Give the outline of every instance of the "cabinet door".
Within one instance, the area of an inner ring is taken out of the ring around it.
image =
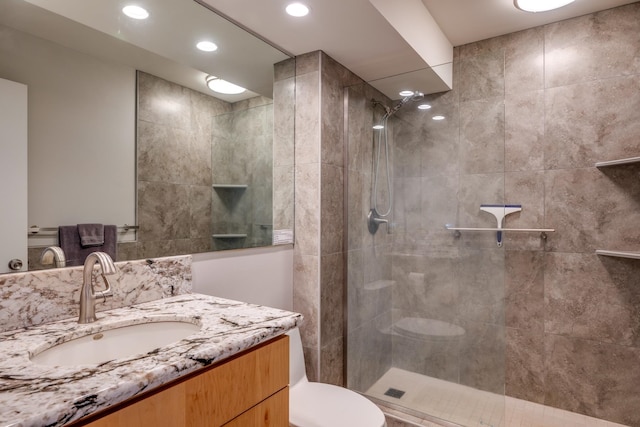
[[[288,387],[282,390],[224,425],[224,427],[289,427],[288,406]]]
[[[22,84],[0,78],[0,178],[2,185],[0,192],[0,197],[3,201],[0,205],[0,273],[13,272],[27,269],[27,102],[27,86]],[[12,258],[22,260],[23,267],[18,270],[9,269],[9,262]]]

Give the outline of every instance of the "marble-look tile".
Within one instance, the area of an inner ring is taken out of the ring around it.
[[[460,102],[505,96],[504,95],[504,65],[505,60],[504,55],[504,49],[500,49],[494,52],[470,56],[466,56],[460,60]]]
[[[391,269],[392,265],[391,258],[391,246],[383,244],[376,244],[374,245],[365,245],[363,249],[364,263],[364,282],[365,284],[376,282],[382,279],[387,279],[391,277]],[[378,232],[376,236],[387,234],[383,232]]]
[[[342,337],[344,326],[344,318],[342,314],[343,308],[345,303],[344,299],[345,281],[345,253],[337,253],[333,254],[320,256],[320,295],[321,331],[320,338],[322,348],[334,340]]]
[[[311,163],[318,163],[320,160],[321,130],[320,117],[320,72],[313,72],[296,77],[296,86],[295,133],[295,164],[299,165]]]
[[[273,125],[274,129],[273,138],[273,161],[275,166],[290,166],[294,164],[294,147],[295,143],[294,139],[295,125],[295,80],[292,78],[280,81],[274,83],[273,118]]]
[[[321,225],[320,242],[322,255],[331,254],[343,251],[344,227],[344,182],[343,169],[331,165],[323,164],[321,173],[320,218]]]
[[[580,84],[553,88],[545,90],[545,121],[544,160],[546,169],[572,168],[592,166],[599,158],[599,135],[597,113],[601,103],[598,97],[598,82]]]
[[[627,260],[615,261],[606,259],[600,260],[596,254],[565,253],[547,253],[545,261],[545,332],[617,345],[640,346],[640,326],[637,320],[640,315],[640,291],[634,283],[639,268]]]
[[[191,105],[190,90],[179,85],[138,70],[137,75],[138,99],[138,120],[159,124],[172,128],[187,130],[191,129]]]
[[[119,242],[117,246],[117,257],[116,261],[124,261],[140,259],[141,258],[138,254],[138,246],[137,242],[131,241],[133,242]]]
[[[544,252],[538,251],[522,251],[506,250],[505,255],[505,322],[507,327],[523,330],[542,330],[544,325],[545,306],[544,301],[544,280],[545,264]]]
[[[319,381],[320,373],[320,356],[318,347],[309,347],[303,346],[303,353],[305,361],[305,368],[307,377],[309,381],[315,382]]]
[[[634,95],[640,93],[640,75],[615,78],[600,81],[596,83],[593,104],[597,103],[596,122],[598,139],[596,147],[598,161],[634,157],[640,150],[640,108],[640,96]]]
[[[83,267],[68,267],[51,270],[0,275],[0,331],[9,331],[15,329],[38,325],[77,316],[79,308],[79,294],[83,279]],[[95,308],[98,312],[190,292],[192,287],[191,264],[191,256],[179,256],[151,261],[144,260],[120,262],[116,262],[117,274],[109,279],[112,283],[114,296],[98,303]]]
[[[327,72],[323,68],[321,87],[321,159],[322,163],[335,166],[342,167],[344,163],[344,87],[342,82],[337,80],[331,79],[332,76],[326,76]]]
[[[138,255],[143,258],[166,257],[166,256],[187,254],[191,253],[191,239],[164,239],[160,240],[140,241],[138,247]]]
[[[544,89],[544,32],[543,27],[536,27],[534,28],[509,34],[504,38],[505,50],[505,92],[507,96],[517,93]]]
[[[532,91],[507,94],[505,101],[505,171],[521,171],[542,170],[544,166],[544,135],[545,114],[544,91]]]
[[[463,321],[459,323],[466,330],[460,354],[460,383],[475,388],[500,394],[504,393],[505,375],[505,330],[504,326],[479,323],[472,321]]]
[[[295,242],[298,253],[309,255],[320,255],[320,213],[318,207],[320,199],[320,164],[315,164],[310,164],[296,165],[295,178]]]
[[[544,228],[545,212],[545,204],[544,171],[532,171],[530,172],[505,172],[505,200],[507,204],[522,204],[522,210],[504,217],[503,226],[507,228]],[[506,249],[533,250],[543,250],[545,246],[545,240],[541,238],[540,233],[523,233],[514,232],[505,234],[504,239]]]
[[[355,85],[363,83],[363,80],[343,65],[321,50],[320,59],[322,72],[324,73],[325,77],[338,82],[344,87]]]
[[[609,249],[637,251],[640,246],[640,230],[634,226],[640,219],[640,169],[635,165],[601,169],[602,180],[598,181],[600,185],[596,210],[597,220],[597,240],[599,249]]]
[[[394,188],[393,193],[394,198],[393,203],[393,222],[395,226],[395,231],[400,231],[409,232],[412,230],[420,229],[423,218],[421,201],[422,183],[422,179],[418,177],[410,177],[406,178],[396,178],[393,183]],[[379,185],[385,186],[385,181],[379,182]],[[378,206],[386,206],[386,203],[382,203]],[[380,227],[387,228],[387,224]]]
[[[466,249],[461,250],[455,277],[459,285],[459,296],[457,305],[459,318],[471,323],[483,323],[497,325],[503,325],[505,320],[505,258],[504,251],[496,247],[495,249]]]
[[[552,170],[545,172],[545,228],[555,228],[554,233],[548,233],[547,250],[569,252],[591,252],[596,249],[598,222],[597,204],[601,192],[603,176],[596,168],[581,169]]]
[[[205,238],[208,240],[211,234],[211,220],[210,222],[212,207],[212,190],[210,186],[190,186],[187,188],[189,201],[190,221],[190,237],[196,239],[201,238]]]
[[[343,338],[340,336],[323,345],[320,350],[320,382],[341,386],[344,386],[343,363],[344,359],[343,350]]]
[[[160,182],[138,181],[138,210],[139,240],[151,240],[185,238],[190,237],[189,226],[189,195],[187,186]]]
[[[302,314],[305,320],[303,325],[300,330],[303,347],[308,348],[319,348],[320,342],[319,329],[321,320],[320,305],[320,260],[318,256],[302,255],[294,251],[294,266],[293,279],[295,285],[293,289],[293,306],[294,310]]]
[[[392,342],[391,335],[381,332],[391,326],[391,315],[389,311],[381,313],[374,319],[361,327],[349,332],[347,339],[349,344],[347,348],[347,386],[353,390],[364,392],[380,378],[392,365]]]
[[[363,85],[358,85],[347,88],[347,139],[348,161],[348,170],[361,171],[371,166],[364,164],[364,151],[368,149],[373,137],[372,109],[371,100],[366,98],[365,93],[365,89]]]
[[[454,61],[457,59],[461,61],[479,56],[492,54],[496,55],[503,54],[505,47],[505,38],[501,37],[494,37],[492,38],[486,39],[462,45],[455,48],[458,53],[458,58],[454,57]]]
[[[392,165],[392,175],[399,177],[420,177],[422,170],[422,155],[421,155],[423,143],[426,139],[424,128],[412,124],[398,118],[392,118],[387,124],[391,129],[387,129],[387,142],[392,148],[390,151],[390,161]],[[384,171],[385,154],[384,137],[384,130],[380,130],[376,136],[376,144],[374,156],[378,156],[379,145],[381,150],[380,157],[381,162],[380,170]]]
[[[387,279],[379,279],[376,281],[364,283],[364,276],[362,255],[360,251],[351,251],[349,254],[349,264],[350,268],[360,268],[358,272],[348,271],[349,278],[348,301],[347,300],[348,308],[348,330],[352,331],[365,325],[368,324],[382,313],[386,312],[390,312],[392,303],[392,292],[393,286],[391,281]]]
[[[393,350],[393,367],[396,368],[427,376],[457,383],[459,380],[459,351],[460,343],[444,341],[440,342],[414,339],[395,334],[391,332]]]
[[[460,103],[460,144],[461,172],[467,174],[500,172],[504,171],[505,133],[505,107],[503,98],[493,98]]]
[[[459,286],[456,271],[459,267],[457,252],[450,252],[442,250],[422,255],[394,254],[392,261],[392,280],[396,283],[392,286],[393,296],[392,300],[393,308],[399,310],[403,313],[410,313],[419,317],[433,318],[449,322],[454,322],[460,301]]]
[[[480,204],[501,204],[505,202],[504,195],[505,181],[505,177],[503,173],[494,173],[492,174],[466,175],[461,175],[459,184],[458,197],[459,226],[466,227],[493,227],[497,224],[494,216],[480,210]]]
[[[296,67],[296,58],[290,58],[274,64],[274,81],[277,82],[295,77]]]
[[[294,229],[294,165],[289,166],[278,166],[274,167],[273,178],[273,225],[274,229]]]
[[[306,74],[315,72],[320,70],[320,60],[322,52],[318,50],[300,55],[296,56],[295,61],[296,70],[295,71],[297,79]]]
[[[138,145],[137,149],[138,155],[137,163],[138,173],[138,179],[148,181],[162,181],[170,183],[187,183],[188,177],[190,173],[189,164],[190,159],[189,150],[184,148],[191,144],[192,132],[178,128],[172,128],[159,124],[138,120]]]
[[[450,174],[446,175],[434,175],[421,178],[421,229],[442,230],[445,224],[454,223],[457,217],[459,178],[458,174]]]
[[[636,3],[551,24],[545,26],[545,84],[547,88],[623,75],[637,74],[640,70],[640,64],[637,59],[640,54],[640,5]]]
[[[355,250],[361,248],[363,244],[364,233],[368,233],[367,225],[363,213],[364,209],[363,190],[365,184],[363,175],[359,172],[350,170],[348,173],[348,180],[347,215],[348,221],[347,226],[348,250]]]
[[[510,396],[529,401],[543,404],[545,395],[545,380],[544,376],[545,370],[544,337],[543,328],[538,328],[525,330],[512,328],[506,328],[505,379],[505,393]]]
[[[445,174],[449,175],[459,173],[461,161],[460,150],[460,105],[457,103],[450,103],[438,101],[432,103],[431,113],[422,118],[422,125],[425,132],[424,136],[420,142],[421,151],[420,152],[422,157],[421,162],[422,167],[421,176],[425,177],[435,175]],[[436,114],[444,115],[445,120],[437,121],[432,120],[431,117]]]
[[[640,413],[637,409],[640,405],[640,397],[637,392],[637,386],[640,381],[640,372],[637,368],[637,362],[640,358],[640,349],[632,347],[609,345],[591,341],[546,334],[545,339],[546,367],[545,384],[546,388],[545,404],[551,406],[630,426],[640,425]]]

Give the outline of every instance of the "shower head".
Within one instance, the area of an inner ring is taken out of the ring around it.
[[[417,91],[415,91],[410,94],[406,96],[401,100],[393,107],[387,111],[386,118],[389,118],[402,108],[404,105],[410,101],[414,101],[414,102],[422,100],[424,97],[424,93]]]

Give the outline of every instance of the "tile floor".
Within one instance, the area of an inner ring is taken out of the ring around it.
[[[383,401],[409,408],[459,425],[473,427],[625,427],[622,425],[510,397],[505,397],[492,393],[414,373],[396,368],[390,368],[365,394]],[[406,392],[399,398],[391,397],[384,394],[391,388],[398,389]],[[430,427],[437,425],[411,416],[411,421],[417,425]],[[400,415],[397,410],[390,415]]]

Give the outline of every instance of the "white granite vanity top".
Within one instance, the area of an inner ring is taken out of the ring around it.
[[[107,407],[221,360],[266,341],[298,325],[303,317],[298,314],[266,307],[197,294],[187,294],[98,313],[99,321],[80,326],[75,318],[23,329],[0,333],[0,426],[28,427],[33,426],[60,426]],[[176,317],[187,319],[202,326],[200,331],[176,343],[147,354],[115,360],[98,365],[55,367],[33,364],[29,358],[29,353],[48,347],[70,334],[81,336],[107,329],[115,323],[121,326],[158,320],[170,320]]]

